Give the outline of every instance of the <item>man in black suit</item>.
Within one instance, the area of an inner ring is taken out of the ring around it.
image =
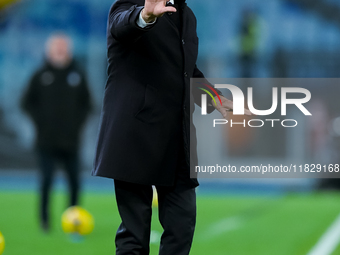
[[[117,0],[112,6],[109,14],[107,35],[108,59],[108,77],[105,92],[97,151],[92,175],[114,178],[117,205],[122,221],[116,236],[116,254],[149,254],[149,250],[152,192],[152,185],[156,186],[159,203],[159,220],[164,229],[162,236],[159,255],[180,255],[189,254],[194,233],[196,216],[196,202],[195,187],[199,185],[196,179],[190,179],[189,163],[191,158],[195,162],[197,158],[195,150],[190,154],[189,135],[195,138],[195,134],[189,132],[192,113],[190,109],[191,96],[200,105],[200,95],[190,95],[190,77],[204,78],[203,74],[196,66],[198,50],[198,40],[196,32],[196,18],[184,0],[177,0],[167,3],[163,0]],[[222,105],[214,106],[225,116],[232,107],[232,102],[222,97]],[[209,104],[206,111],[211,112],[216,108]]]

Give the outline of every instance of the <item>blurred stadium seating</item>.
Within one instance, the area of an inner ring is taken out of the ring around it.
[[[27,216],[20,217],[22,211],[31,206],[35,198],[32,191],[39,185],[35,175],[36,163],[33,152],[35,132],[33,124],[20,108],[20,101],[32,73],[43,61],[45,39],[54,31],[64,31],[73,38],[75,55],[88,77],[91,92],[93,96],[95,109],[84,130],[81,155],[84,167],[84,190],[92,192],[88,204],[99,219],[98,242],[102,235],[113,250],[113,226],[118,226],[118,215],[111,219],[114,204],[109,196],[99,195],[92,191],[111,192],[112,181],[104,181],[89,177],[93,159],[100,112],[106,78],[106,30],[107,14],[113,0],[0,0],[0,195],[8,209],[0,212],[0,219],[10,219],[6,227],[15,242],[18,235],[12,230],[12,198],[21,224],[15,227],[16,231],[33,229],[35,241],[43,238],[30,220],[35,213],[31,207]],[[338,78],[340,66],[340,0],[186,0],[196,14],[198,22],[198,35],[200,40],[198,65],[208,78],[239,78],[242,72],[240,34],[243,12],[250,11],[258,16],[258,28],[254,66],[252,71],[253,77],[266,78],[274,77],[283,78]],[[197,254],[226,254],[223,249],[224,241],[228,240],[235,251],[242,250],[255,252],[246,254],[269,254],[296,255],[306,254],[333,221],[339,210],[337,195],[323,196],[294,197],[291,192],[309,192],[315,188],[314,180],[293,179],[289,180],[208,180],[198,190],[198,194],[206,193],[214,199],[200,197],[202,211],[198,236]],[[330,94],[321,86],[310,86],[313,96],[315,115],[312,121],[304,123],[289,136],[284,130],[263,129],[256,131],[255,139],[238,151],[226,150],[229,161],[250,162],[254,158],[276,160],[296,158],[300,160],[339,163],[340,157],[340,130],[337,135],[331,129],[333,121],[340,116],[338,94]],[[215,219],[225,223],[225,212],[232,218],[239,210],[253,231],[240,227],[241,232],[223,240],[221,235],[208,245],[209,239],[203,229],[209,230]],[[224,193],[251,196],[250,200],[217,197]],[[266,97],[269,88],[265,85],[257,88],[257,93]],[[35,244],[26,236],[22,236],[23,243],[34,248]],[[51,237],[46,244],[42,251],[50,250],[50,245],[56,245]],[[238,132],[227,135],[230,143],[241,143],[236,139],[230,139]],[[23,246],[18,245],[17,249],[23,251],[15,254],[28,254]],[[95,246],[89,243],[81,248],[85,251]],[[213,253],[211,249],[221,245],[220,253]],[[303,239],[303,248],[297,247],[298,238]],[[60,232],[55,235],[65,243],[65,238]],[[5,193],[9,191],[22,191],[15,195]],[[58,202],[57,210],[62,211],[62,202]],[[292,141],[296,141],[301,145],[293,148]],[[300,252],[285,253],[285,248]],[[57,252],[64,254],[62,244]],[[80,247],[72,247],[69,254],[75,251]],[[63,184],[58,175],[57,186]],[[282,249],[275,254],[275,245]],[[290,246],[285,244],[285,238],[290,240]],[[20,201],[24,201],[25,209],[21,208]],[[109,217],[111,226],[105,226]],[[245,237],[252,241],[248,246]],[[265,232],[263,226],[273,232]],[[265,195],[258,200],[257,194]],[[220,140],[223,134],[216,134]],[[306,233],[313,233],[309,239]],[[266,195],[276,197],[267,199]]]
[[[239,48],[239,32],[242,12],[246,9],[254,11],[260,18],[258,45],[258,49],[256,53],[256,65],[254,69],[254,77],[337,77],[337,72],[339,65],[337,57],[340,53],[340,30],[339,21],[340,5],[338,1],[329,1],[315,0],[311,1],[297,0],[245,0],[239,1],[225,0],[208,2],[201,0],[192,1],[188,0],[189,4],[195,12],[198,19],[198,32],[200,39],[200,45],[199,66],[205,73],[207,77],[239,77],[240,73]],[[88,75],[95,100],[96,112],[85,130],[83,156],[84,162],[89,168],[92,163],[93,145],[97,128],[97,122],[106,76],[106,49],[105,38],[107,13],[112,1],[106,0],[97,1],[85,0],[29,0],[18,2],[12,6],[15,1],[2,1],[2,5],[7,7],[1,20],[0,57],[0,108],[4,114],[0,123],[12,132],[12,143],[29,150],[33,146],[34,136],[34,129],[30,121],[19,109],[19,101],[24,91],[31,73],[42,61],[44,41],[51,32],[57,30],[62,30],[70,34],[75,40],[75,54],[82,64]]]

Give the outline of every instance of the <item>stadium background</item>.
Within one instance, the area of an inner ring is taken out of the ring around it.
[[[0,0],[0,27],[0,230],[6,237],[5,255],[28,254],[113,254],[115,234],[119,221],[115,207],[112,181],[89,177],[92,162],[106,75],[106,17],[112,1],[104,0],[33,0],[11,1]],[[198,65],[207,77],[242,77],[244,70],[242,58],[246,50],[243,46],[242,25],[245,13],[253,13],[255,34],[248,42],[253,50],[251,76],[265,78],[271,77],[318,78],[338,77],[340,49],[340,2],[336,0],[220,0],[186,0],[197,16],[200,45]],[[340,211],[339,196],[336,191],[339,184],[335,181],[321,185],[332,191],[319,191],[321,181],[310,179],[221,179],[217,180],[202,180],[198,193],[198,224],[192,254],[300,254],[310,254],[319,247],[321,238],[334,223]],[[81,243],[73,243],[60,231],[59,219],[65,204],[65,185],[62,174],[57,175],[54,211],[54,232],[46,237],[40,232],[36,215],[38,180],[35,157],[33,150],[35,133],[33,124],[20,108],[20,101],[32,72],[42,63],[45,39],[55,30],[64,31],[73,37],[75,55],[86,71],[95,107],[84,129],[81,155],[83,166],[83,189],[82,204],[93,213],[96,221],[95,231]],[[249,161],[252,156],[267,157],[276,160],[292,157],[322,163],[339,163],[338,138],[340,134],[339,121],[339,106],[337,95],[325,93],[321,85],[308,88],[317,96],[313,106],[317,114],[311,123],[306,123],[303,130],[298,131],[293,138],[280,133],[258,134],[260,143],[247,144],[238,140],[228,142],[244,145],[228,152],[231,160]],[[155,220],[152,237],[152,254],[157,254],[157,241],[162,230]],[[325,245],[332,248],[327,251],[323,248],[321,255],[340,254],[338,241]],[[298,139],[300,148],[289,148],[289,139]],[[267,87],[259,87],[259,91],[265,93]]]

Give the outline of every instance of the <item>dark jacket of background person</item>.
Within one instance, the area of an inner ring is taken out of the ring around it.
[[[183,15],[182,34],[179,28],[171,19],[171,14],[166,14],[162,17],[158,18],[155,24],[144,29],[137,26],[136,21],[144,4],[144,0],[119,0],[110,8],[107,37],[108,59],[108,76],[105,92],[97,151],[94,164],[93,175],[106,177],[138,184],[170,186],[174,184],[177,159],[184,147],[186,163],[189,169],[190,155],[193,162],[197,162],[197,155],[195,150],[190,154],[189,144],[190,136],[190,124],[192,113],[190,109],[190,81],[190,77],[203,77],[202,73],[196,66],[198,51],[198,38],[196,32],[196,19],[192,11],[183,1],[180,5]],[[191,133],[192,143],[196,143],[195,129]],[[194,186],[198,184],[195,179],[191,181]],[[197,96],[195,102],[199,103],[200,96]],[[213,111],[211,106],[207,111]]]
[[[80,132],[83,124],[91,108],[90,97],[86,79],[74,61],[65,68],[56,68],[47,62],[32,76],[28,89],[23,98],[22,105],[25,111],[27,111],[33,120],[37,130],[37,139],[36,143],[39,148],[46,149],[60,149],[68,151],[76,151],[78,148]]]

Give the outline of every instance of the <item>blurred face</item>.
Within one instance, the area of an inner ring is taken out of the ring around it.
[[[71,56],[69,39],[67,37],[57,36],[58,37],[53,37],[48,41],[47,48],[47,57],[49,62],[53,65],[60,68],[67,66],[71,60],[72,56]]]

